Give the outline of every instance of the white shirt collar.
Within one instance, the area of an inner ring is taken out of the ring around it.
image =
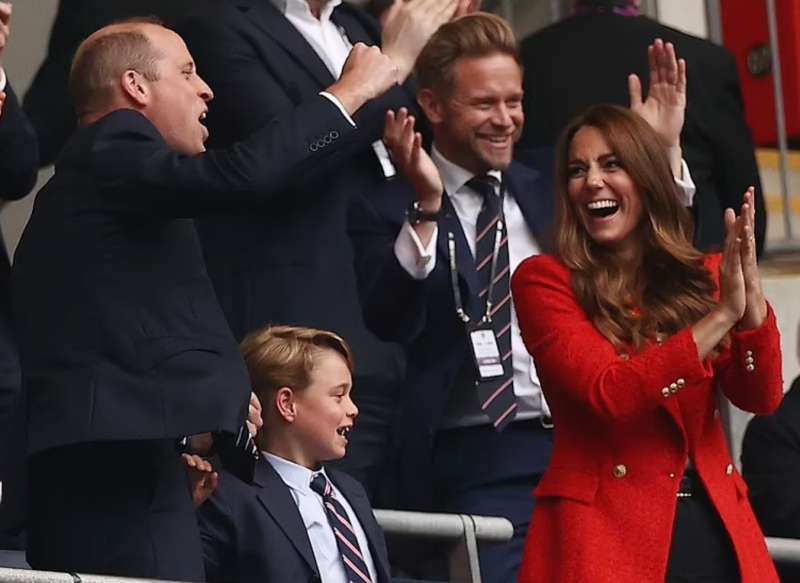
[[[277,9],[286,16],[290,15],[307,20],[324,23],[330,20],[331,15],[334,9],[342,3],[342,0],[329,0],[321,11],[319,22],[313,15],[308,4],[307,0],[271,0]]]
[[[314,471],[276,455],[265,451],[261,451],[284,482],[293,490],[304,495],[313,493],[310,486],[311,479],[315,474],[322,473],[328,479],[329,479],[323,466],[320,470]]]
[[[472,172],[456,164],[445,158],[443,154],[437,149],[435,144],[433,144],[431,154],[432,160],[439,170],[445,191],[450,195],[454,195],[462,189],[466,184],[470,180],[476,175]],[[490,170],[487,174],[493,177],[502,182],[502,172],[498,170]]]

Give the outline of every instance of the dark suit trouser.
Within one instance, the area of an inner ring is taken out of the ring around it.
[[[187,474],[172,439],[160,441],[96,442],[51,449],[33,456],[29,460],[30,498],[30,515],[27,556],[29,564],[36,569],[190,581],[204,581],[199,531],[189,490]]]
[[[697,493],[690,498],[679,499],[676,513],[666,583],[735,583],[741,580],[735,553],[730,539],[715,508],[697,481]]]
[[[504,431],[499,433],[490,425],[440,431],[437,436],[434,455],[436,502],[438,511],[504,517],[510,520],[515,530],[511,542],[498,544],[484,543],[479,545],[481,575],[483,583],[509,583],[517,580],[527,533],[535,501],[532,493],[549,461],[552,444],[552,431],[542,428],[538,420],[512,422]]]

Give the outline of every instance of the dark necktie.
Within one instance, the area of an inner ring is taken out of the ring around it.
[[[324,506],[340,552],[348,582],[349,583],[372,583],[369,571],[360,548],[354,529],[342,504],[333,497],[333,490],[331,484],[323,474],[319,473],[312,478],[310,485],[312,490],[322,497]]]
[[[492,176],[476,176],[466,184],[483,196],[483,205],[477,219],[475,257],[477,276],[480,287],[480,306],[486,306],[487,298],[490,303],[491,326],[497,338],[503,369],[503,376],[478,382],[477,387],[480,406],[499,432],[516,417],[517,405],[513,384],[511,337],[511,311],[510,270],[508,250],[508,237],[502,207],[502,199],[499,195],[499,182]],[[497,236],[500,236],[493,283],[490,282]],[[487,297],[491,287],[491,298]]]

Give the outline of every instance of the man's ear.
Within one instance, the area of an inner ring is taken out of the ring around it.
[[[437,125],[443,123],[443,116],[441,103],[434,92],[428,88],[419,90],[417,97],[417,101],[431,125]]]
[[[120,87],[125,97],[133,102],[140,107],[144,107],[150,103],[151,97],[151,91],[149,83],[139,72],[131,69],[125,71],[120,81]]]
[[[294,391],[288,387],[281,387],[276,391],[275,402],[276,408],[279,414],[286,422],[291,423],[295,421],[297,414],[297,404],[296,406]]]

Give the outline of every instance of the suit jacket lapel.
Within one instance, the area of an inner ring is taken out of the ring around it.
[[[283,47],[291,58],[295,60],[300,67],[308,71],[311,76],[319,83],[321,88],[325,88],[334,83],[335,79],[325,64],[310,45],[284,15],[280,13],[270,0],[240,0],[239,5],[241,9],[246,9],[254,24]]]
[[[265,458],[261,458],[256,465],[254,479],[254,484],[259,486],[257,497],[259,501],[280,527],[314,573],[318,575],[318,569],[309,538],[300,513],[288,487]]]
[[[555,195],[553,190],[552,181],[544,172],[518,164],[513,164],[503,177],[507,195],[513,196],[517,203],[542,252],[550,252],[552,248],[552,243],[554,224],[554,209]]]
[[[356,515],[368,539],[374,564],[378,574],[379,582],[390,582],[390,575],[384,568],[384,562],[389,557],[379,557],[378,548],[385,548],[384,544],[378,545],[377,541],[383,540],[384,534],[377,524],[370,504],[363,491],[351,488],[347,479],[341,479],[341,475],[336,470],[327,470],[328,476],[345,497]]]

